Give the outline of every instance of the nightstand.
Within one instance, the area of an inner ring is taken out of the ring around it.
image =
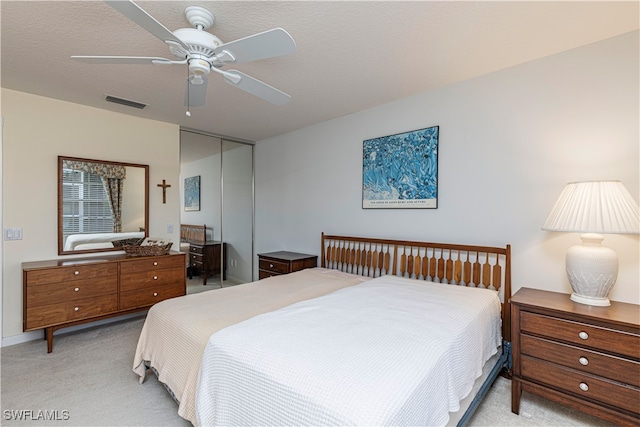
[[[187,272],[188,278],[191,279],[195,273],[197,275],[201,274],[203,278],[203,285],[207,285],[207,278],[221,273],[222,280],[226,280],[226,265],[227,251],[226,242],[222,243],[218,241],[207,241],[203,243],[195,243],[191,242],[189,246],[189,262]]]
[[[522,288],[511,298],[513,367],[512,390],[512,412],[519,414],[521,394],[523,390],[557,402],[621,425],[638,426],[640,422],[640,306],[612,301],[610,307],[601,307],[585,305],[571,301],[568,294]]]
[[[317,255],[312,255],[292,252],[282,251],[258,254],[259,266],[259,279],[270,277],[276,275],[286,274],[308,268],[312,268],[317,266]]]

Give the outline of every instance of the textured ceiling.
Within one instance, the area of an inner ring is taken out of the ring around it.
[[[210,75],[206,107],[192,108],[192,117],[187,117],[183,106],[184,84],[187,74],[186,65],[100,65],[79,63],[70,59],[70,55],[119,55],[172,57],[166,45],[106,4],[99,1],[1,1],[1,87],[181,125],[185,127],[246,140],[257,141],[327,120],[635,30],[639,28],[639,3],[635,1],[613,2],[574,1],[554,2],[364,1],[141,1],[137,3],[171,31],[188,26],[183,13],[185,6],[200,5],[214,13],[216,22],[210,31],[226,42],[277,27],[286,29],[296,41],[297,54],[236,65],[234,67],[291,95],[292,101],[283,107],[274,106],[224,83],[219,75]],[[105,102],[105,94],[149,104],[143,111]]]

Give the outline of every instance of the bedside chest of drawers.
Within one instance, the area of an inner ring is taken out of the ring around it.
[[[522,288],[511,298],[513,367],[512,390],[512,412],[519,413],[521,394],[524,390],[621,425],[639,426],[640,422],[640,306],[612,301],[610,307],[598,307],[575,303],[565,294]]]
[[[226,270],[227,248],[226,242],[222,243],[218,241],[207,241],[202,243],[198,243],[190,242],[189,251],[188,278],[191,279],[195,273],[197,275],[201,274],[203,278],[203,285],[207,285],[207,277],[221,274],[223,280],[226,280]]]
[[[317,266],[317,256],[292,252],[282,251],[258,254],[259,266],[259,279],[270,277],[276,275],[286,274],[308,268],[312,268]]]

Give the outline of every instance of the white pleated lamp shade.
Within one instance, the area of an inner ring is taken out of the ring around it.
[[[586,182],[575,182],[567,184],[543,226],[542,230],[555,231],[609,234],[640,234],[640,209],[631,195],[620,181],[588,181]]]
[[[640,234],[640,209],[633,198],[620,181],[591,181],[587,182],[576,182],[567,184],[542,228],[549,231],[581,232],[582,244],[569,248],[565,258],[566,271],[572,290],[571,300],[583,304],[599,306],[609,306],[610,302],[607,296],[617,280],[618,268],[618,257],[614,250],[601,245],[603,238],[602,234]]]

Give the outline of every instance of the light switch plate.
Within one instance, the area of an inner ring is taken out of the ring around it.
[[[22,228],[16,227],[12,228],[5,228],[4,231],[4,239],[5,241],[12,240],[22,240]]]

